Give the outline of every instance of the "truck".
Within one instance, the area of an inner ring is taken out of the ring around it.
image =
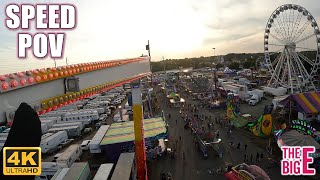
[[[66,131],[68,135],[69,139],[71,137],[76,137],[81,135],[81,128],[80,130],[81,126],[80,125],[76,125],[74,126],[61,127],[53,128],[49,129],[48,132],[53,133],[61,131]]]
[[[251,95],[256,95],[261,98],[266,97],[264,95],[264,91],[263,90],[255,89],[251,91],[248,91],[245,95],[246,102],[250,103],[249,102],[251,98],[253,96]]]
[[[240,99],[244,101],[245,101],[246,97],[245,99],[245,96],[248,91],[248,87],[245,85],[236,84],[232,84],[232,86],[237,87],[237,89],[233,88],[235,89],[232,89],[237,91],[234,93],[238,94]]]
[[[63,179],[68,180],[86,180],[91,179],[91,175],[89,166],[88,162],[80,162],[78,163],[73,163],[72,166],[71,166]]]
[[[72,144],[74,145],[70,145],[64,152],[63,151],[60,155],[56,160],[57,163],[59,167],[64,168],[70,168],[75,161],[81,156],[82,152],[82,150],[80,148],[80,144]]]
[[[67,140],[68,138],[67,132],[65,131],[58,131],[58,132],[43,139],[41,141],[40,145],[42,153],[46,153],[52,149],[56,147],[61,143]],[[46,136],[48,135],[43,135]]]
[[[250,99],[249,101],[249,105],[254,106],[259,102],[260,102],[261,98],[261,97],[256,94],[253,94]]]
[[[101,153],[100,143],[101,141],[104,137],[110,126],[111,125],[102,125],[98,130],[92,139],[89,144],[89,149],[91,154],[96,154]]]

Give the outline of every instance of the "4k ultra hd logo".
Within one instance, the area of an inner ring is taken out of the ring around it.
[[[283,153],[283,159],[281,162],[281,174],[284,175],[315,175],[317,171],[313,168],[309,168],[309,165],[313,163],[313,158],[308,155],[311,153],[315,153],[315,147],[309,146],[302,147],[298,146],[293,146],[291,147],[287,146],[282,146],[281,149]]]
[[[3,151],[3,174],[6,175],[40,175],[41,173],[41,151],[40,147],[5,147]]]

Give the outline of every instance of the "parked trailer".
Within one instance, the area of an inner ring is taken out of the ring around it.
[[[7,139],[7,136],[0,136],[0,143],[5,143]]]
[[[41,128],[42,134],[45,134],[48,130],[48,126],[45,124],[41,124]]]
[[[87,180],[91,179],[91,175],[89,165],[87,162],[83,162],[79,163],[73,163],[72,165],[63,179],[66,180]]]
[[[52,133],[56,132],[61,131],[66,131],[68,135],[69,138],[74,137],[80,136],[81,135],[81,131],[80,127],[81,129],[80,125],[78,125],[74,126],[62,127],[52,128],[47,131]]]
[[[89,144],[90,153],[92,154],[101,153],[100,143],[101,141],[104,137],[110,126],[111,125],[102,125],[98,130],[95,135],[92,139],[90,143]]]
[[[0,137],[7,137],[9,133],[0,133]]]
[[[287,93],[287,89],[283,87],[274,88],[270,87],[263,87],[263,89],[265,92],[270,94],[274,96],[282,96],[286,94]]]
[[[53,125],[52,128],[68,127],[73,126],[80,126],[81,131],[83,130],[85,126],[84,123],[85,122],[70,122],[68,121],[66,122],[63,121],[59,123]]]
[[[135,153],[121,153],[114,170],[111,180],[125,180],[136,179],[136,174],[135,157]]]
[[[66,113],[63,118],[64,121],[80,119],[83,120],[97,120],[99,119],[99,115],[97,111],[95,110],[85,110],[81,111],[78,111]]]
[[[52,121],[53,123],[54,124],[62,120],[61,116],[46,117],[43,117],[41,116],[39,117],[41,122],[45,122]]]
[[[42,161],[41,166],[42,171],[40,176],[36,176],[35,179],[36,180],[50,180],[57,172],[60,168],[58,167],[57,163],[51,162],[43,162]]]
[[[75,144],[71,145],[63,152],[61,154],[56,160],[57,163],[59,167],[63,168],[67,168],[71,167],[72,164],[81,156],[82,152],[82,150],[80,148],[80,144]]]
[[[96,107],[92,108],[87,106],[83,108],[87,110],[88,109],[96,110],[98,113],[98,114],[102,114],[105,113],[105,108],[101,107]]]
[[[51,179],[52,180],[63,180],[69,170],[69,168],[62,168],[64,169],[59,169]]]
[[[46,133],[41,136],[41,140],[45,139],[54,134],[55,133]]]
[[[112,163],[108,163],[104,164],[101,164],[93,180],[108,180],[110,179],[112,174],[111,173],[112,169],[114,164]]]
[[[52,135],[51,135],[46,138],[42,139],[40,145],[42,153],[46,153],[52,149],[56,148],[60,143],[65,142],[68,138],[67,132],[65,131],[59,131]]]
[[[65,110],[62,110],[58,111],[52,111],[45,114],[41,115],[41,118],[54,117],[58,117],[62,118],[66,115],[64,114],[70,113],[70,109],[69,111]]]
[[[49,130],[51,128],[53,124],[57,123],[57,121],[51,120],[41,120],[41,124],[45,124]]]

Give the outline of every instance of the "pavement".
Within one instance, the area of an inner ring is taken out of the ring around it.
[[[226,128],[216,124],[214,128],[220,131],[220,136],[222,140],[220,145],[224,151],[222,158],[219,158],[218,154],[214,149],[209,149],[209,155],[208,159],[204,159],[199,151],[194,144],[193,140],[193,136],[190,132],[190,129],[184,129],[185,122],[180,115],[180,108],[170,108],[166,103],[164,96],[158,94],[158,98],[163,99],[161,106],[165,113],[166,114],[171,113],[171,119],[167,118],[169,126],[169,147],[172,148],[175,140],[179,140],[179,136],[181,136],[183,141],[179,141],[177,147],[176,159],[172,160],[169,156],[158,159],[148,163],[148,173],[149,179],[155,180],[160,179],[160,174],[170,172],[175,180],[192,180],[221,179],[225,179],[224,175],[215,173],[215,174],[209,173],[221,167],[225,167],[229,164],[236,165],[244,162],[244,156],[247,155],[248,159],[247,164],[252,165],[257,165],[264,169],[271,179],[306,179],[306,177],[285,177],[280,175],[280,166],[275,163],[275,157],[269,156],[265,149],[270,139],[255,136],[253,133],[240,129],[236,129],[232,130],[231,137],[228,137]],[[245,104],[240,104],[240,109],[242,113],[249,113],[258,118],[262,114],[264,106],[271,104],[271,98],[262,101],[255,106],[249,106]],[[224,117],[226,113],[226,110],[210,110],[204,109],[200,109],[200,115],[211,116],[213,120],[216,117]],[[264,156],[262,160],[256,161],[256,153],[263,154]],[[187,103],[198,104],[199,102],[184,97]],[[183,161],[182,154],[184,151],[186,159]],[[206,128],[208,121],[204,120],[203,123]],[[240,149],[235,148],[240,141]],[[234,146],[232,148],[228,143],[233,142]],[[250,159],[251,153],[253,157],[252,163]],[[244,145],[247,144],[247,149],[245,150]]]

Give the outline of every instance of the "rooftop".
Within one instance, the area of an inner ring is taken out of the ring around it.
[[[129,122],[114,123],[110,126],[107,132],[101,142],[100,145],[116,144],[117,143],[134,141],[135,137],[134,136],[134,125],[133,121],[127,121]],[[146,138],[153,137],[167,133],[166,124],[162,117],[158,117],[156,118],[144,119],[144,137]]]

